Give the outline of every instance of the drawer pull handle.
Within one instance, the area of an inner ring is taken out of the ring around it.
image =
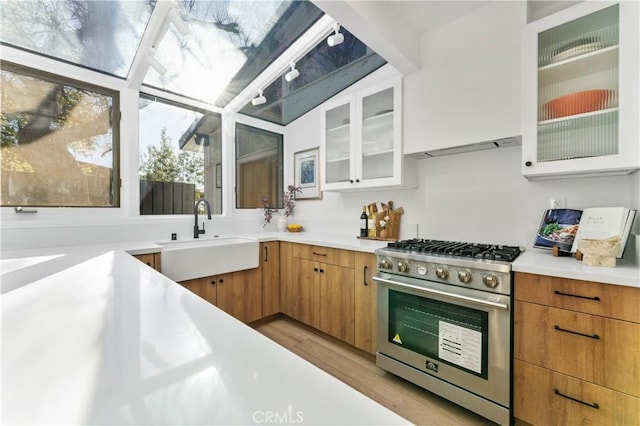
[[[554,325],[554,329],[556,330],[565,332],[577,335],[594,339],[598,340],[600,339],[599,335],[595,334],[591,335],[578,332],[566,329],[564,329],[557,325]]]
[[[325,256],[325,257],[327,256],[326,253],[318,253],[314,251],[314,252],[311,253],[314,255],[321,256]]]
[[[599,409],[599,405],[596,403],[588,403],[561,393],[558,389],[554,389],[554,394],[584,405],[588,406],[595,409]]]
[[[600,301],[600,298],[597,296],[592,297],[573,294],[561,292],[561,291],[556,290],[553,292],[557,295],[572,297],[580,298],[585,299],[596,301]]]
[[[364,281],[364,286],[368,286],[367,278],[368,272],[368,266],[365,265],[363,269]]]

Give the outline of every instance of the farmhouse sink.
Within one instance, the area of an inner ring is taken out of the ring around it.
[[[158,242],[163,248],[161,252],[161,273],[175,281],[181,281],[258,267],[259,263],[259,243],[255,239],[231,236],[227,237],[222,237]]]

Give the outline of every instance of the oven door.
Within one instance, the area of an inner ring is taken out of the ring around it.
[[[377,351],[419,371],[433,376],[509,408],[511,355],[510,296],[496,294],[406,277],[401,277],[379,272],[375,279],[378,284],[378,306]]]

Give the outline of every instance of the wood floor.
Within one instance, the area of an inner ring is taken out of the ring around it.
[[[475,414],[377,367],[373,356],[351,347],[284,316],[279,316],[275,318],[252,324],[256,330],[342,381],[413,423],[420,425],[494,425],[494,423]]]

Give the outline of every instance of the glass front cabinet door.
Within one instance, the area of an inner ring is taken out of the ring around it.
[[[528,178],[535,178],[606,174],[629,174],[640,168],[638,103],[639,99],[639,2],[606,3],[602,2],[586,2],[527,25],[524,36],[523,143],[523,175]]]
[[[322,108],[322,139],[321,146],[323,190],[348,190],[378,187],[403,186],[400,101],[401,89],[400,77],[391,81],[380,84],[346,97],[333,100],[324,104]]]

